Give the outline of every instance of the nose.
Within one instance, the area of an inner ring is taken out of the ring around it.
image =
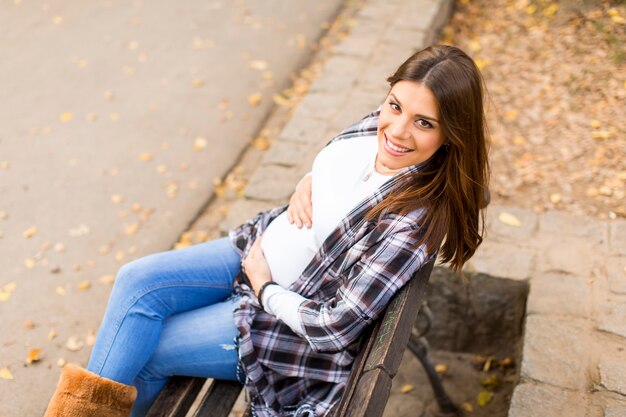
[[[400,139],[406,139],[409,134],[409,128],[408,124],[410,121],[405,117],[399,117],[393,121],[390,131],[393,137]]]

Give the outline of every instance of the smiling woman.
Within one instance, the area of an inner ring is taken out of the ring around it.
[[[92,415],[127,416],[135,399],[132,416],[143,416],[171,375],[240,380],[250,393],[254,416],[330,416],[345,388],[363,331],[384,311],[394,295],[422,265],[435,258],[441,249],[442,259],[459,270],[481,244],[480,210],[485,204],[487,162],[482,103],[482,84],[479,71],[468,56],[455,47],[435,46],[411,56],[389,80],[391,88],[381,107],[345,130],[318,153],[310,173],[301,180],[288,205],[265,211],[231,231],[228,237],[178,250],[154,254],[128,263],[120,269],[87,369],[67,368],[45,417],[59,416],[71,409],[75,417]]]

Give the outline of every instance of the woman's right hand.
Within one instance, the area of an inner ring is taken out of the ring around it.
[[[302,178],[296,187],[296,190],[290,199],[287,211],[288,220],[290,224],[294,224],[300,229],[304,223],[309,230],[312,226],[312,176],[308,174]]]

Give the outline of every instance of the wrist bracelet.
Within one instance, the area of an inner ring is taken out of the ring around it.
[[[278,285],[277,283],[272,281],[267,281],[269,282],[265,282],[261,287],[258,293],[257,297],[259,304],[264,311],[264,307],[262,301],[263,294],[266,288],[270,285]]]

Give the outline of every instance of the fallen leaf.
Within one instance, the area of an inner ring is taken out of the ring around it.
[[[145,152],[143,153],[142,153],[137,157],[142,161],[147,162],[152,160],[153,159],[153,155],[151,153]]]
[[[448,370],[448,366],[445,364],[436,364],[435,366],[435,370],[438,374],[442,375],[446,373]]]
[[[108,274],[110,275],[103,275],[103,276],[99,278],[99,282],[103,284],[113,284],[115,280],[115,277],[116,276]]]
[[[61,24],[63,22],[63,18],[60,16],[54,16],[52,20],[53,23],[59,25],[57,24]]]
[[[57,294],[62,296],[66,295],[66,291],[64,287],[60,286],[59,286],[57,287],[56,288],[56,292]]]
[[[139,231],[140,227],[140,223],[136,222],[135,223],[129,224],[125,224],[124,227],[124,231],[127,236],[132,236],[136,234]]]
[[[254,60],[249,63],[251,68],[262,71],[267,69],[269,67],[268,66],[267,62],[260,60]]]
[[[478,405],[482,407],[486,406],[491,401],[493,397],[493,393],[489,391],[482,391],[477,395],[476,400]]]
[[[491,391],[495,391],[500,386],[501,382],[497,375],[492,375],[488,377],[488,378],[480,380],[480,384],[488,390]]]
[[[84,343],[79,337],[75,336],[70,336],[72,337],[69,337],[66,343],[66,348],[71,351],[76,351],[80,350],[84,347]]]
[[[401,393],[405,394],[410,392],[414,390],[414,385],[408,384],[406,384],[402,386],[400,390],[401,392]]]
[[[205,85],[205,80],[197,78],[191,81],[191,85],[195,88],[199,88]]]
[[[9,293],[14,291],[17,287],[17,283],[15,282],[9,282],[9,283],[4,285],[2,288],[2,290]]]
[[[90,329],[87,334],[85,338],[85,341],[88,347],[89,345],[90,347],[94,345],[96,339],[96,335],[94,331]]]
[[[57,337],[58,334],[57,333],[54,329],[51,329],[48,334],[48,340],[52,340]]]
[[[4,220],[8,218],[8,213],[4,211],[0,211],[0,220]],[[2,163],[0,161],[0,167],[2,167]]]
[[[81,223],[78,227],[70,229],[69,231],[69,235],[73,237],[77,237],[85,235],[90,233],[90,228],[86,225]]]
[[[11,293],[6,291],[0,291],[0,302],[5,302],[9,300],[11,296]]]
[[[280,94],[275,94],[274,93],[273,98],[274,103],[280,106],[285,106],[289,104],[289,100],[282,95]]]
[[[72,120],[73,118],[73,113],[71,112],[65,112],[60,115],[60,121],[63,122],[68,122]]]
[[[26,364],[31,364],[31,363],[39,361],[41,358],[41,354],[42,350],[35,348],[37,349],[33,349],[28,352],[26,360]]]
[[[31,269],[35,267],[36,263],[34,259],[30,258],[26,258],[24,261],[24,266],[25,264],[26,268]]]
[[[253,106],[257,106],[262,100],[262,94],[260,93],[256,93],[248,96],[247,99],[248,103]]]
[[[208,141],[204,138],[203,137],[199,137],[194,140],[193,150],[196,152],[198,152],[204,149],[208,145]]]
[[[108,90],[103,93],[103,97],[108,101],[113,101],[115,98],[115,96],[113,92]]]
[[[253,140],[253,144],[257,149],[262,151],[266,150],[270,147],[270,143],[268,139],[266,138],[260,137]]]
[[[592,132],[592,137],[595,139],[607,139],[611,137],[612,135],[610,131],[596,131]]]
[[[61,358],[59,358],[56,363],[58,367],[64,367],[67,363],[67,361],[65,359]]]
[[[79,283],[78,288],[81,291],[85,291],[92,287],[90,282],[85,280]]]
[[[509,226],[516,227],[520,227],[523,225],[522,224],[519,219],[515,216],[509,213],[505,212],[501,212],[498,218],[500,222]]]
[[[462,405],[463,410],[468,412],[471,413],[474,411],[474,408],[472,404],[467,402],[464,402]]]
[[[556,3],[552,3],[552,4],[545,9],[544,8],[543,14],[548,17],[552,17],[558,10],[558,4]]]
[[[14,379],[10,371],[7,367],[4,367],[0,369],[0,378],[7,380],[12,380]]]
[[[37,227],[33,226],[23,232],[23,237],[26,238],[30,238],[36,235],[37,231]]]
[[[28,330],[36,328],[35,327],[35,323],[31,320],[27,320],[23,323],[23,327]]]
[[[553,204],[557,204],[560,202],[561,202],[562,197],[561,194],[557,193],[554,193],[550,195],[550,200]]]

